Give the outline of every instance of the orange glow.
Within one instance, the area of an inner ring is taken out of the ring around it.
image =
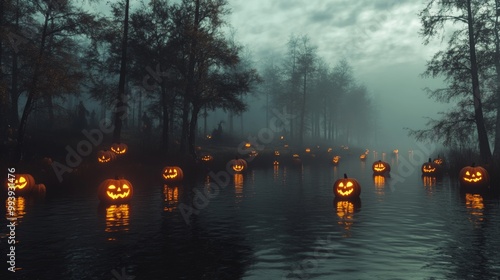
[[[376,175],[372,178],[374,178],[374,185],[377,187],[384,187],[385,183],[385,177],[381,175]]]
[[[128,204],[123,204],[119,205],[111,205],[106,208],[106,225],[105,232],[120,232],[129,230],[130,214],[130,209]],[[114,240],[116,239],[111,237],[107,240]]]
[[[175,210],[179,201],[179,188],[178,186],[174,186],[164,185],[163,188],[163,195],[165,204],[164,209],[165,212],[171,212]]]
[[[431,187],[436,185],[436,177],[432,176],[422,176],[423,183],[424,187]]]

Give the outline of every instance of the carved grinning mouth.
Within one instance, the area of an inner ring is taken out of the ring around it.
[[[347,182],[347,183],[345,186],[343,182],[342,182],[338,185],[337,189],[337,193],[341,195],[342,196],[346,196],[352,194],[354,190],[352,187],[353,186],[352,182]]]
[[[463,180],[467,182],[471,182],[474,183],[478,182],[482,180],[482,174],[480,172],[476,172],[476,174],[473,174],[471,175],[468,170],[465,175],[469,176],[471,177],[464,177]]]
[[[17,189],[22,189],[27,185],[27,181],[25,177],[20,177],[19,179],[15,181],[15,187],[19,188]]]
[[[244,167],[245,166],[241,165],[235,164],[237,165],[233,165],[233,170],[238,171],[242,171]]]
[[[168,171],[163,174],[163,176],[165,179],[169,179],[176,178],[178,175],[178,173],[176,169],[169,169]]]
[[[120,198],[124,198],[128,197],[130,193],[130,189],[128,185],[124,184],[122,187],[117,189],[116,186],[112,185],[109,186],[107,191],[107,195],[114,200]],[[121,192],[121,193],[115,193],[117,192]],[[123,190],[121,189],[125,190],[122,192],[121,191]]]

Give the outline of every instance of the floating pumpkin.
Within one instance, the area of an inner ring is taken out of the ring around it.
[[[20,195],[29,193],[35,185],[35,181],[32,175],[28,174],[14,174],[14,178],[10,178],[6,180],[6,187],[7,187],[9,191],[14,191],[16,195],[20,194]]]
[[[105,203],[114,204],[124,203],[129,201],[132,197],[133,193],[133,186],[128,180],[124,179],[106,179],[99,185],[98,192],[98,196],[101,202]]]
[[[439,172],[439,166],[430,159],[432,158],[429,158],[428,162],[424,163],[421,168],[423,175],[437,175]]]
[[[250,157],[256,157],[258,154],[259,153],[255,150],[253,150],[247,155]]]
[[[201,161],[205,162],[209,162],[213,161],[213,156],[210,155],[210,154],[206,154],[200,157]]]
[[[467,166],[461,169],[459,173],[459,181],[462,187],[485,187],[489,185],[489,174],[486,169],[480,166],[475,166],[474,163],[470,166]]]
[[[111,146],[111,151],[118,155],[122,155],[126,153],[128,150],[128,146],[126,144],[122,143],[113,143]]]
[[[275,150],[274,153],[275,156],[280,156],[280,152],[277,150]]]
[[[335,166],[336,165],[339,163],[341,157],[337,155],[333,157],[332,162]]]
[[[389,163],[380,160],[375,162],[374,162],[372,166],[372,171],[373,169],[374,174],[381,175],[385,174],[390,172],[391,168],[389,164]]]
[[[248,143],[248,142],[244,144],[244,147],[248,149],[251,148],[251,143]]]
[[[181,168],[177,166],[168,166],[164,167],[162,172],[162,176],[165,181],[171,182],[175,182],[182,181],[183,179],[183,172]]]
[[[106,150],[101,150],[97,152],[97,159],[99,163],[107,163],[115,159],[116,158],[116,154],[114,152]]]
[[[275,160],[273,163],[273,165],[277,166],[278,164],[279,166],[279,161]]]
[[[365,161],[366,159],[366,153],[365,155],[364,153],[360,155],[360,159],[361,161]]]
[[[396,155],[400,152],[399,151],[398,149],[394,149],[393,152],[394,155]]]
[[[344,178],[339,179],[335,181],[333,186],[333,190],[335,197],[348,199],[346,198],[355,198],[359,197],[361,190],[361,188],[357,180],[352,178],[348,178],[346,174],[344,174]]]
[[[237,158],[230,161],[230,163],[231,169],[235,172],[239,173],[245,171],[247,167],[247,162],[243,159],[239,159]]]
[[[305,151],[306,153],[310,153],[311,151],[311,149],[310,148],[306,148]]]
[[[442,158],[438,155],[438,157],[433,160],[434,163],[440,166],[444,165],[444,159]]]

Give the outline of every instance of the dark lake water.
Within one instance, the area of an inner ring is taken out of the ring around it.
[[[498,199],[460,192],[458,185],[445,175],[440,179],[422,179],[418,166],[401,168],[401,159],[388,159],[392,164],[391,178],[373,178],[371,169],[372,157],[364,163],[354,157],[344,158],[336,168],[328,163],[311,163],[264,168],[252,168],[242,175],[232,176],[229,184],[217,189],[207,181],[189,185],[143,185],[134,181],[135,192],[133,200],[126,206],[99,207],[94,187],[62,195],[48,193],[45,200],[17,199],[18,221],[16,228],[16,264],[18,272],[7,273],[7,219],[1,221],[2,270],[0,279],[256,279],[500,279],[500,209]],[[362,187],[360,202],[334,202],[332,185],[344,173],[357,179]],[[202,200],[198,194],[208,190],[212,196]],[[199,208],[190,208],[193,203]]]

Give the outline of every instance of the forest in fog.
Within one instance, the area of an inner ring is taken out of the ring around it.
[[[100,1],[85,2],[66,0],[40,1],[10,1],[3,1],[0,8],[1,34],[0,56],[1,140],[17,147],[11,158],[18,159],[23,157],[23,143],[38,131],[55,132],[60,137],[86,129],[99,127],[100,123],[113,126],[113,143],[122,141],[122,130],[129,130],[136,134],[148,134],[156,147],[166,153],[179,151],[183,154],[194,154],[197,141],[218,132],[224,132],[220,142],[230,139],[241,140],[267,125],[275,111],[292,115],[290,122],[278,124],[289,142],[304,146],[309,143],[366,144],[374,133],[376,109],[367,88],[355,78],[355,72],[347,60],[339,56],[338,61],[327,61],[319,55],[313,39],[306,34],[290,34],[288,42],[282,42],[287,51],[270,59],[253,57],[252,50],[237,42],[234,28],[225,20],[231,9],[225,0],[185,0],[178,3],[163,0],[147,1],[132,4],[128,1],[112,2],[109,14],[87,8]],[[244,129],[242,114],[250,125],[255,115],[243,115],[253,105],[259,107],[251,114],[265,115],[265,121],[250,129]],[[206,122],[212,113],[224,111],[224,117],[216,121]]]

